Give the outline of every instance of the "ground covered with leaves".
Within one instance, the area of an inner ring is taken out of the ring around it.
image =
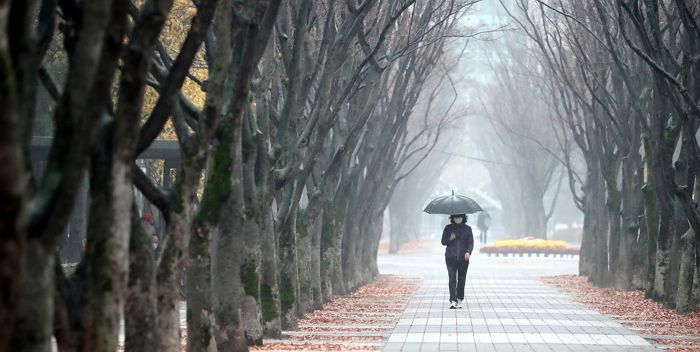
[[[299,323],[299,331],[283,331],[284,338],[279,340],[267,340],[264,345],[252,348],[253,351],[374,351],[381,347],[385,338],[389,336],[405,307],[407,301],[419,284],[419,279],[388,275],[380,275],[372,282],[360,288],[354,293],[348,296],[339,297],[326,304],[322,309],[306,315]]]
[[[585,277],[573,275],[542,277],[542,281],[573,295],[580,302],[601,313],[606,314],[630,329],[636,331],[643,337],[651,342],[675,352],[700,351],[700,312],[681,315],[670,309],[664,308],[661,303],[646,299],[643,291],[617,291],[613,289],[596,287],[590,284]]]

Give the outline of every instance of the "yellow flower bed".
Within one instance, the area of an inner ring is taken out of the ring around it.
[[[501,240],[495,242],[495,247],[515,247],[538,248],[566,248],[566,244],[564,241],[542,240]]]

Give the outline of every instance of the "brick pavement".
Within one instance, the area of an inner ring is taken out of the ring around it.
[[[475,250],[469,268],[465,290],[465,305],[463,309],[449,310],[446,270],[439,241],[429,253],[405,255],[383,255],[379,257],[380,273],[419,276],[423,278],[421,285],[412,297],[407,297],[407,307],[382,348],[384,352],[401,351],[558,351],[654,351],[659,350],[637,334],[611,319],[573,301],[567,294],[541,282],[536,278],[543,276],[577,273],[578,258],[505,258],[488,257]]]

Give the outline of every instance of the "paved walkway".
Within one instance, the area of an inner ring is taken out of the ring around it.
[[[422,283],[412,297],[408,298],[407,307],[382,350],[386,352],[399,351],[570,351],[660,351],[634,332],[611,319],[572,301],[570,296],[537,280],[538,276],[573,274],[577,272],[578,258],[499,258],[480,255],[476,249],[468,271],[465,292],[465,308],[456,310],[449,310],[446,269],[444,264],[443,249],[438,243],[429,253],[417,255],[381,255],[378,260],[381,274],[397,274],[423,277]]]

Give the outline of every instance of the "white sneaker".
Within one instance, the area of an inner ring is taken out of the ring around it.
[[[463,307],[463,302],[465,301],[461,300],[458,300],[457,304],[457,308],[462,309]]]
[[[456,309],[457,307],[457,302],[453,301],[450,301],[450,309]]]

